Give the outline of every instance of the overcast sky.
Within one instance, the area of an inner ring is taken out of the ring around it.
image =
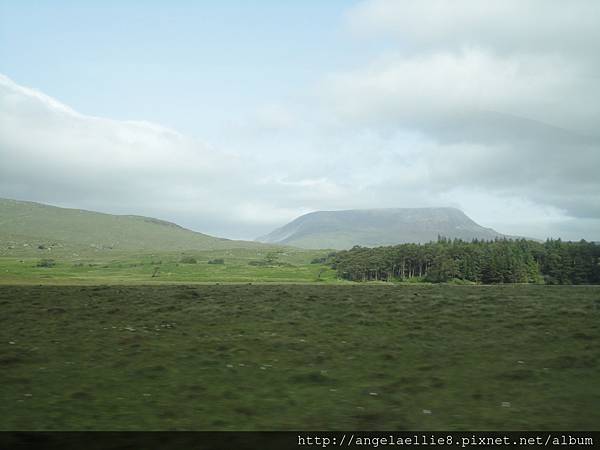
[[[223,237],[252,239],[309,211],[385,207],[458,206],[480,224],[506,234],[600,241],[600,1],[422,0],[184,1],[18,2],[0,0],[0,196],[113,213],[148,215],[172,221],[195,230]]]

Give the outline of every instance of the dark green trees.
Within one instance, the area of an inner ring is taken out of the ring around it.
[[[348,280],[361,281],[423,280],[433,282],[447,282],[455,279],[484,284],[509,283],[588,284],[600,284],[600,245],[584,241],[576,242],[563,242],[559,240],[549,240],[543,243],[523,239],[513,240],[478,241],[468,242],[439,238],[437,243],[420,244],[406,244],[388,247],[366,248],[357,246],[347,251],[338,252],[330,258],[340,277]]]

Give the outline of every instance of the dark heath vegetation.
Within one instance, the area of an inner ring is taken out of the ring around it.
[[[0,428],[19,430],[283,430],[287,429],[506,430],[596,429],[600,420],[600,289],[595,287],[518,285],[488,286],[409,285],[245,285],[147,286],[102,285],[90,286],[0,286],[0,377]]]

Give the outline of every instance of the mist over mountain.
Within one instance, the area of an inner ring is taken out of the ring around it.
[[[393,208],[391,209],[376,209],[329,211],[319,211],[303,215],[266,235],[256,238],[259,242],[290,245],[305,248],[318,248],[347,249],[357,245],[370,247],[406,243],[422,243],[434,241],[440,236],[467,240],[478,239],[489,240],[506,236],[490,228],[482,227],[457,208]]]

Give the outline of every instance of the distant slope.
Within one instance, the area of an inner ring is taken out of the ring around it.
[[[494,230],[480,226],[456,208],[400,208],[398,209],[380,209],[333,211],[319,211],[304,215],[264,236],[257,238],[259,242],[284,244],[305,248],[320,248],[347,249],[355,245],[370,246],[392,245],[403,243],[423,243],[437,240],[438,235],[466,240],[479,239],[491,239],[504,236]]]
[[[75,209],[61,208],[37,203],[4,199],[0,199],[0,244],[5,248],[13,246],[52,246],[68,248],[81,248],[148,251],[191,250],[212,250],[232,248],[258,248],[264,245],[255,242],[239,241],[218,238],[189,230],[172,223],[147,217],[114,215]]]

